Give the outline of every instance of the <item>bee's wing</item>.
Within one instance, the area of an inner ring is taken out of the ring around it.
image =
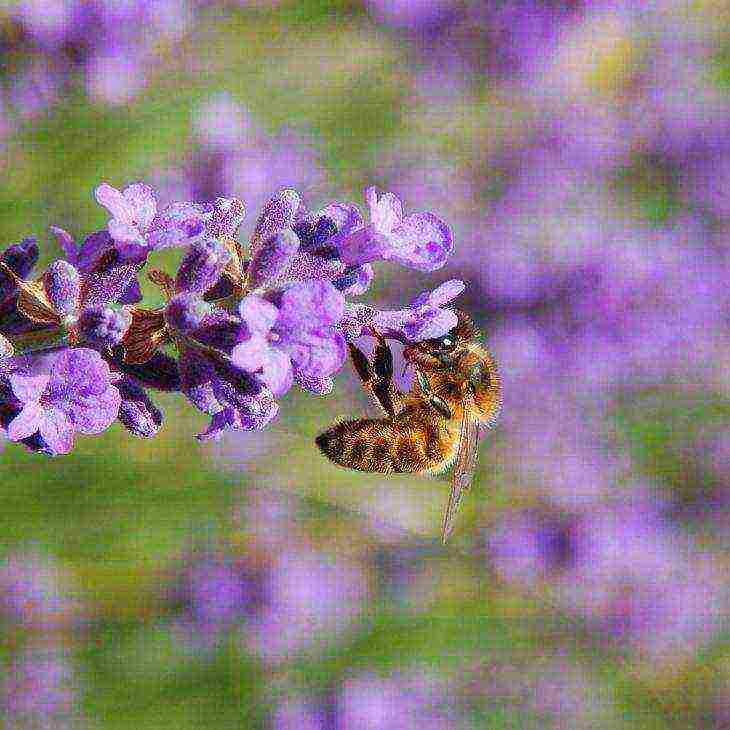
[[[453,471],[451,490],[448,503],[444,514],[442,526],[442,540],[445,544],[453,529],[455,518],[460,506],[464,493],[469,490],[474,472],[476,467],[479,436],[479,425],[468,403],[464,407],[461,425],[459,446],[456,460]]]

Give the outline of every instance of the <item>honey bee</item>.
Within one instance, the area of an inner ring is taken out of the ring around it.
[[[450,495],[442,521],[442,541],[446,542],[453,529],[455,518],[464,494],[470,487],[476,464],[480,426],[491,426],[496,422],[501,406],[501,387],[496,362],[480,341],[480,336],[470,317],[457,310],[457,326],[446,335],[407,346],[404,350],[404,359],[416,369],[411,392],[398,391],[393,382],[393,359],[391,350],[383,336],[375,331],[376,345],[370,360],[356,345],[349,344],[351,360],[364,388],[386,416],[382,418],[368,418],[338,422],[316,438],[316,444],[326,457],[339,466],[367,472],[390,473],[436,474],[454,466]]]

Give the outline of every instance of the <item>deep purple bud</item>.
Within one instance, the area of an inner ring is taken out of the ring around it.
[[[251,251],[253,255],[259,246],[276,233],[285,229],[292,228],[301,202],[300,197],[296,191],[291,189],[283,189],[277,193],[266,203],[258,220],[251,241]]]
[[[232,255],[226,246],[221,241],[214,239],[205,239],[194,242],[183,259],[176,278],[176,289],[180,292],[204,293],[216,284],[224,268],[231,259]]]
[[[249,271],[249,282],[251,287],[255,289],[265,284],[276,280],[285,273],[299,249],[300,243],[297,235],[292,229],[284,229],[269,238],[259,247],[252,260]]]
[[[169,326],[183,333],[190,333],[199,327],[207,316],[213,311],[213,307],[192,292],[184,292],[174,297],[166,306],[164,315],[166,321]]]
[[[39,251],[35,238],[27,238],[22,241],[7,248],[0,256],[0,260],[15,272],[21,278],[26,279],[38,261]],[[16,287],[11,278],[0,267],[0,303],[15,293]]]
[[[118,418],[121,423],[134,435],[144,438],[150,438],[156,435],[162,423],[163,415],[151,400],[146,392],[134,378],[126,376],[116,384],[122,397]]]
[[[365,265],[354,267],[348,267],[343,274],[333,279],[332,282],[335,287],[345,295],[354,296],[360,295],[366,292],[370,286],[374,277],[373,267],[366,263]]]
[[[217,198],[212,202],[213,214],[206,221],[206,230],[209,236],[215,238],[234,238],[246,214],[246,209],[245,204],[241,200],[234,198]]]
[[[120,343],[131,323],[131,315],[125,310],[118,310],[100,305],[96,305],[83,310],[79,317],[77,328],[79,335],[85,340],[92,344],[103,347],[112,347]]]
[[[337,226],[335,221],[331,217],[321,214],[317,217],[313,216],[307,216],[299,220],[295,226],[295,230],[299,235],[303,248],[312,251],[320,248],[333,236],[337,233]]]
[[[78,270],[71,264],[64,260],[57,260],[50,265],[43,276],[43,284],[49,301],[56,312],[62,317],[76,313],[79,305],[81,286],[81,279]]]

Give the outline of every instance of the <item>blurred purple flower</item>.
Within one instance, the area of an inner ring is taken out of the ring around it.
[[[579,513],[551,516],[532,512],[507,520],[489,537],[490,553],[503,577],[535,586],[537,580],[548,580],[562,605],[586,618],[604,638],[624,643],[655,658],[690,654],[718,628],[726,601],[718,569],[698,553],[679,544],[655,499],[642,497],[640,491],[630,497],[594,507]]]
[[[5,621],[13,623],[26,628],[49,632],[69,626],[76,618],[80,611],[79,606],[72,600],[72,592],[68,589],[66,577],[55,562],[34,552],[18,552],[9,555],[0,561],[0,611]]]
[[[267,602],[248,627],[245,643],[255,654],[270,663],[286,661],[321,644],[339,640],[361,614],[368,593],[366,577],[360,565],[345,558],[331,558],[320,552],[296,547],[279,555],[271,569],[268,580],[269,590]]]
[[[220,641],[231,629],[239,628],[259,610],[266,596],[265,574],[246,561],[222,554],[212,554],[192,555],[189,564],[185,566],[171,588],[167,597],[170,602],[181,609],[182,613],[178,626],[184,631],[190,641],[207,647]]]
[[[457,3],[453,0],[367,0],[366,4],[374,17],[378,20],[393,26],[411,31],[420,31],[426,29],[433,29],[443,25],[454,12]]]
[[[8,728],[64,728],[78,716],[78,679],[64,651],[57,648],[38,648],[32,647],[24,650],[7,669],[2,684],[2,715],[9,724]]]

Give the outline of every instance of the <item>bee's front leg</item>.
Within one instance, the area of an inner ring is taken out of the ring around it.
[[[352,343],[348,343],[351,358],[356,372],[362,382],[364,388],[371,393],[377,404],[393,419],[402,408],[403,397],[401,393],[397,391],[393,383],[393,360],[392,353],[384,337],[378,333],[373,333],[377,340],[371,362],[362,351]]]

